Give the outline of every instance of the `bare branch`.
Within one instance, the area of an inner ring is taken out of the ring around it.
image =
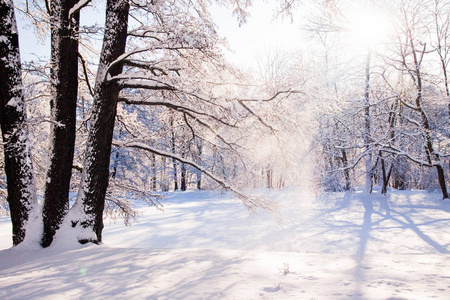
[[[93,90],[89,81],[89,78],[87,72],[86,63],[83,57],[79,52],[78,55],[83,69],[83,73],[85,77],[85,81],[87,85],[89,92],[92,97],[94,96],[94,94]]]

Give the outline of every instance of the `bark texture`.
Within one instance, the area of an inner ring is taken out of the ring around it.
[[[96,240],[80,240],[80,242],[93,242],[98,243],[102,242],[103,219],[106,191],[108,186],[110,157],[118,97],[121,88],[118,82],[106,80],[122,72],[123,65],[120,61],[116,61],[125,51],[129,5],[128,1],[118,0],[108,0],[106,10],[106,24],[99,66],[94,93],[93,108],[86,151],[81,188],[77,201],[81,202],[84,217],[80,220],[83,227],[92,229],[96,236]]]
[[[56,0],[51,2],[52,23],[51,21],[52,84],[54,96],[51,103],[53,119],[56,124],[52,126],[51,155],[45,188],[43,214],[44,230],[41,244],[45,247],[50,245],[54,236],[69,208],[69,194],[75,143],[76,127],[76,109],[78,89],[78,41],[79,13],[77,12],[70,16],[69,11],[76,4],[78,0]]]
[[[30,212],[36,200],[33,173],[26,121],[26,112],[22,84],[18,34],[16,24],[13,4],[11,0],[0,0],[0,112],[2,136],[4,145],[5,167],[5,171],[7,178],[7,190],[8,194],[7,199],[9,205],[12,223],[13,239],[13,245],[17,245],[23,241],[26,233],[25,231]]]
[[[365,85],[364,102],[364,131],[363,135],[365,150],[366,151],[365,158],[365,167],[366,171],[365,186],[365,193],[368,194],[372,193],[373,183],[373,177],[372,154],[371,144],[372,140],[371,128],[370,99],[370,68],[371,54],[371,50],[369,50],[367,55],[366,64],[366,76]]]

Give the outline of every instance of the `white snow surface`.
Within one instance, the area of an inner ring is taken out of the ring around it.
[[[278,203],[278,219],[262,210],[252,214],[231,194],[205,191],[165,193],[164,213],[153,208],[141,207],[143,214],[132,227],[126,227],[119,221],[105,220],[104,245],[81,245],[58,243],[46,249],[19,247],[11,248],[11,226],[8,217],[0,218],[0,299],[392,299],[450,299],[450,201],[441,199],[440,195],[417,191],[391,191],[386,198],[376,193],[365,197],[361,191],[315,195],[298,189],[291,188],[275,191],[257,191]],[[365,212],[362,201],[370,196],[374,203],[374,212]]]

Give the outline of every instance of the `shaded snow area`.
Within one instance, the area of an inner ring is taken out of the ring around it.
[[[7,218],[0,219],[0,255],[0,299],[392,299],[450,299],[450,200],[441,201],[439,194],[431,194],[419,191],[393,191],[386,198],[376,193],[370,196],[374,204],[374,211],[364,211],[362,192],[315,195],[293,189],[286,189],[279,191],[259,191],[278,204],[278,219],[263,211],[251,214],[233,195],[214,192],[165,193],[164,212],[151,208],[142,208],[143,214],[132,227],[124,227],[121,223],[105,222],[104,246],[95,245],[71,247],[58,244],[46,249],[33,250],[20,248],[11,249],[10,223]]]

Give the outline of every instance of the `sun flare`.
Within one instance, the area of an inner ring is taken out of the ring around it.
[[[349,13],[347,20],[348,20],[348,27],[350,42],[355,45],[361,46],[367,48],[385,42],[392,28],[389,18],[386,12],[380,10],[364,8],[366,9],[356,9]]]

